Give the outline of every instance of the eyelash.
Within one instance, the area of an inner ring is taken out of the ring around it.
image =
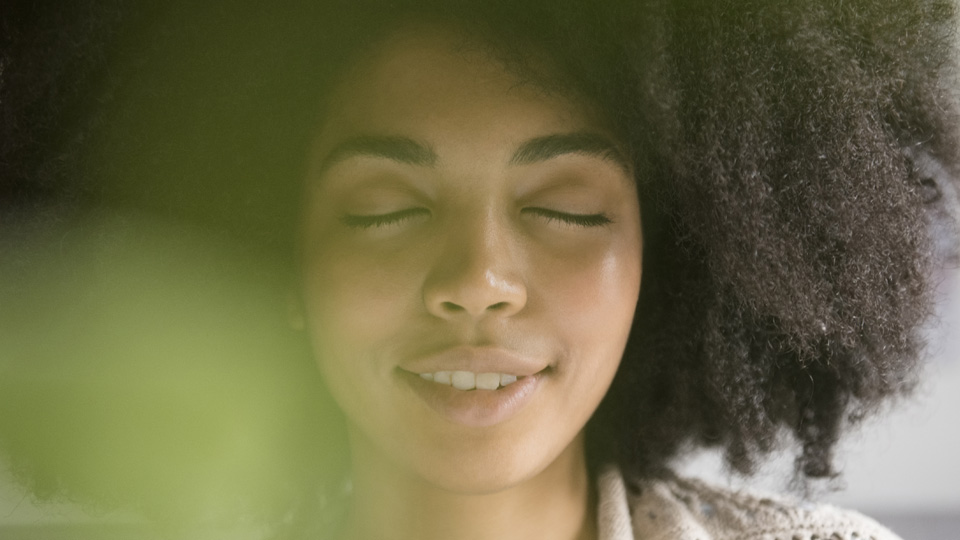
[[[341,218],[341,222],[348,227],[358,229],[366,229],[374,227],[382,227],[401,224],[401,223],[422,215],[429,215],[429,210],[422,208],[411,208],[385,214],[369,215],[355,215],[351,214],[345,215]]]
[[[350,228],[363,229],[396,225],[422,215],[429,215],[429,210],[422,208],[411,208],[385,214],[369,215],[362,215],[346,214],[341,219],[342,223]],[[584,228],[605,226],[612,223],[611,219],[604,214],[576,214],[561,212],[544,208],[533,207],[523,209],[522,212],[533,214],[551,221],[555,221],[565,224]]]
[[[523,212],[531,213],[541,217],[545,218],[549,221],[556,221],[564,224],[587,228],[605,226],[614,223],[609,217],[602,213],[594,214],[576,214],[561,212],[544,208],[532,207],[523,209]]]

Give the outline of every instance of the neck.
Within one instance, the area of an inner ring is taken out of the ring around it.
[[[343,537],[350,540],[368,539],[387,540],[491,539],[504,540],[539,538],[566,540],[592,540],[596,538],[596,515],[593,488],[588,477],[581,433],[548,467],[532,478],[493,493],[473,494],[458,493],[430,484],[417,475],[390,462],[372,447],[362,443],[353,446],[353,493]]]

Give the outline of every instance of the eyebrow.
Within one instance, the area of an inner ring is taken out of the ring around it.
[[[517,149],[509,162],[513,165],[525,165],[543,161],[566,154],[583,154],[597,157],[613,162],[628,172],[631,168],[628,161],[618,147],[608,138],[598,134],[586,132],[578,132],[567,134],[556,134],[532,139],[526,142]]]
[[[556,134],[534,138],[523,143],[515,152],[509,161],[510,165],[524,165],[542,162],[565,154],[583,154],[597,157],[613,162],[625,171],[630,172],[630,165],[617,146],[608,138],[598,134],[586,132],[577,132],[566,134]],[[434,166],[438,158],[433,149],[410,138],[401,136],[361,135],[344,140],[332,149],[322,161],[319,170],[320,176],[335,164],[356,156],[379,157],[406,164],[421,166]]]
[[[437,155],[432,149],[407,137],[395,136],[382,136],[363,135],[350,138],[340,143],[330,151],[322,161],[319,170],[321,175],[332,166],[349,158],[357,156],[364,156],[379,157],[406,164],[422,166],[433,166],[437,160]]]

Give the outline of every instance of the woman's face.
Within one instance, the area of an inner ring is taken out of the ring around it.
[[[307,325],[324,378],[346,417],[353,449],[368,448],[405,470],[445,488],[469,492],[495,491],[532,477],[581,440],[578,435],[607,390],[621,358],[637,302],[641,277],[641,228],[637,193],[630,167],[608,131],[588,106],[524,83],[485,54],[458,48],[459,42],[440,32],[399,33],[354,68],[339,86],[317,143],[307,183],[302,235],[304,297]]]

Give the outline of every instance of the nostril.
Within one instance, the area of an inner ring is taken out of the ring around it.
[[[449,312],[460,312],[465,310],[465,308],[455,303],[447,301],[443,301],[442,304],[443,309]]]
[[[508,304],[507,302],[499,302],[488,306],[488,308],[487,309],[491,311],[497,311],[505,308],[509,305]]]

